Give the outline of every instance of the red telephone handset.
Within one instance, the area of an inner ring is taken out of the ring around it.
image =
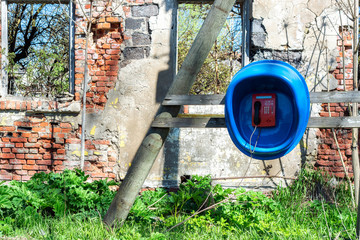
[[[276,124],[276,94],[272,93],[261,93],[259,94],[253,94],[252,97],[252,126],[263,127],[274,127]]]

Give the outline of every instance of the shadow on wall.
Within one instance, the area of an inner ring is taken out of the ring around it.
[[[165,97],[176,75],[177,61],[177,25],[177,12],[178,4],[176,0],[171,1],[161,1],[165,6],[165,10],[168,14],[171,10],[172,12],[171,32],[168,46],[170,47],[170,54],[168,64],[168,69],[165,70],[158,73],[156,89],[156,102],[161,104]],[[164,144],[164,158],[162,178],[162,186],[170,187],[177,186],[177,179],[174,180],[174,176],[178,177],[179,155],[179,135],[180,129],[171,129],[171,130]],[[163,107],[160,107],[158,114],[162,111]]]

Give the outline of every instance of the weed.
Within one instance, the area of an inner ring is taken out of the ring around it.
[[[289,188],[277,188],[270,197],[260,192],[248,191],[241,189],[224,189],[220,185],[212,186],[210,176],[194,176],[180,186],[177,192],[170,193],[160,188],[155,191],[146,191],[139,195],[124,226],[108,231],[102,222],[101,217],[108,208],[115,193],[109,190],[109,186],[116,184],[112,181],[96,181],[92,183],[87,183],[87,176],[79,170],[72,171],[66,170],[63,174],[47,173],[38,173],[28,182],[12,182],[8,185],[0,184],[0,237],[11,236],[40,239],[322,239],[326,238],[351,239],[355,237],[355,211],[348,207],[350,198],[348,189],[343,183],[329,184],[330,177],[316,171],[304,170]],[[223,202],[207,211],[199,212],[219,202]],[[170,231],[166,231],[178,223],[182,223]]]

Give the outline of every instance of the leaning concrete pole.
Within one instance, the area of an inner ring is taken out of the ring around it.
[[[138,150],[124,179],[103,220],[108,226],[122,225],[126,218],[158,154],[165,141],[170,129],[160,129],[150,128],[147,134]],[[187,94],[191,88],[202,65],[210,51],[225,22],[227,17],[236,0],[215,0],[213,5],[199,32],[174,81],[167,95]],[[178,114],[180,107],[160,107],[161,114],[157,118],[172,117]]]

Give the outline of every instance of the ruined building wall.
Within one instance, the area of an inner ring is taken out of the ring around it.
[[[90,175],[90,180],[105,178],[120,180],[124,177],[139,146],[158,109],[176,72],[176,34],[177,0],[126,0],[119,6],[105,6],[105,2],[95,1],[94,13],[98,20],[93,26],[88,52],[89,82],[86,94],[86,133],[85,172]],[[67,168],[74,168],[80,166],[81,99],[83,94],[85,35],[80,28],[76,26],[75,43],[75,93],[73,98],[56,100],[23,98],[11,96],[0,96],[0,180],[27,180],[35,173],[41,171],[61,171]],[[341,71],[339,53],[339,31],[340,21],[339,10],[334,0],[300,0],[292,1],[254,0],[252,10],[251,61],[266,59],[278,59],[289,63],[299,70],[306,80],[310,91],[326,91],[329,79],[330,90],[341,88]],[[146,181],[145,186],[174,186],[180,182],[180,176],[197,174],[202,175],[210,174],[215,178],[222,178],[243,176],[274,175],[292,177],[296,175],[305,162],[317,162],[316,166],[326,169],[332,168],[339,177],[342,171],[335,171],[337,160],[332,158],[334,147],[327,130],[309,129],[298,146],[285,157],[269,161],[261,161],[248,158],[233,145],[225,129],[173,129]],[[288,184],[286,179],[261,179],[255,178],[239,180],[216,180],[225,186],[269,187]],[[189,108],[189,113],[223,113],[223,107],[205,107],[194,106]],[[312,104],[312,116],[326,115],[326,105]],[[349,161],[348,141],[351,136],[347,130],[340,130],[344,139],[343,151]],[[76,21],[78,25],[85,26],[82,10],[76,6]],[[332,105],[330,110],[334,113],[347,114],[342,105]],[[351,21],[342,13],[342,25],[351,26]],[[84,1],[85,12],[89,13],[90,5]],[[105,10],[104,16],[96,16]]]
[[[144,1],[123,1],[121,6],[107,5],[107,1],[94,1],[93,17],[97,19],[92,26],[90,42],[88,48],[89,81],[86,96],[86,113],[85,172],[90,175],[90,180],[109,178],[119,180],[129,166],[129,160],[123,161],[121,149],[131,146],[136,147],[149,124],[164,91],[172,77],[174,71],[170,54],[170,38],[172,31],[172,4],[164,1],[148,0]],[[60,172],[66,169],[72,169],[80,166],[81,105],[83,91],[85,50],[85,34],[86,20],[83,16],[83,10],[88,16],[90,12],[90,3],[82,0],[81,5],[76,5],[75,30],[75,92],[73,98],[51,99],[43,99],[9,96],[1,96],[0,103],[0,180],[27,180],[37,172],[46,171]],[[137,137],[137,141],[127,144],[127,138]],[[122,133],[124,128],[131,129],[128,137]]]

